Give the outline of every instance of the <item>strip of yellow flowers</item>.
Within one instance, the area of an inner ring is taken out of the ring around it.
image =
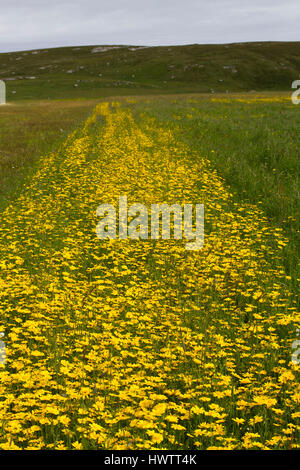
[[[271,230],[262,212],[255,206],[236,204],[222,180],[205,159],[191,153],[186,145],[177,142],[168,128],[159,127],[155,121],[145,115],[135,122],[128,106],[123,108],[117,103],[98,105],[82,129],[72,134],[60,151],[43,159],[38,171],[17,201],[2,213],[0,232],[0,328],[6,348],[6,362],[0,366],[0,449],[264,449],[297,447],[300,392],[297,382],[299,367],[291,361],[291,344],[295,335],[297,316],[292,298],[289,293],[281,259],[281,247],[287,243],[280,230]],[[96,207],[105,202],[117,205],[119,195],[127,195],[129,203],[205,203],[205,242],[203,250],[188,252],[183,241],[165,240],[99,240],[96,236]]]

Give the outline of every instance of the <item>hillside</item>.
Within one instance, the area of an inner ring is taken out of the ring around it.
[[[8,100],[90,97],[106,96],[127,94],[195,92],[211,93],[215,91],[222,92],[261,90],[290,90],[292,80],[299,78],[300,68],[300,42],[266,42],[264,43],[241,43],[221,45],[197,45],[158,47],[126,46],[97,46],[67,47],[0,54],[0,78],[7,83]]]

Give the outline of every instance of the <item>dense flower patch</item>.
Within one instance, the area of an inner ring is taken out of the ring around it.
[[[169,129],[158,126],[155,120],[143,115],[138,125],[128,108],[121,108],[118,103],[98,105],[82,129],[71,135],[59,152],[43,158],[39,169],[16,203],[5,210],[0,223],[0,328],[6,348],[6,362],[0,366],[0,449],[155,449],[256,449],[295,448],[299,442],[300,392],[297,377],[300,367],[291,361],[291,346],[299,319],[282,264],[281,249],[287,242],[280,229],[273,231],[258,206],[236,203],[222,180],[206,159],[192,155],[186,144],[178,143]],[[96,236],[96,207],[105,202],[117,204],[119,195],[127,195],[129,203],[205,203],[205,242],[203,250],[188,252],[181,240],[99,240]]]

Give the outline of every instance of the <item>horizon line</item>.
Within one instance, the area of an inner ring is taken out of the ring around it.
[[[0,54],[20,53],[24,52],[39,51],[67,48],[76,48],[99,47],[141,47],[148,48],[171,47],[201,46],[213,46],[240,45],[251,44],[284,43],[300,43],[300,41],[295,41],[269,40],[257,41],[241,41],[218,43],[192,43],[170,44],[153,45],[141,44],[118,44],[114,43],[98,44],[82,44],[64,45],[44,47],[39,48],[19,49],[10,50],[4,51],[0,51]]]

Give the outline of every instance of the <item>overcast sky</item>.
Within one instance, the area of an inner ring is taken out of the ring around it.
[[[144,45],[162,45],[222,43],[253,41],[300,41],[300,0],[290,0],[286,2],[280,0],[105,0],[0,0],[0,52],[71,45],[131,44]]]

